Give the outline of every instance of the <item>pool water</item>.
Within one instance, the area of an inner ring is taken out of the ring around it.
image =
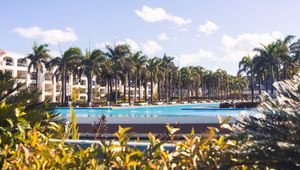
[[[208,104],[196,104],[176,105],[172,105],[166,106],[162,105],[158,106],[143,106],[135,107],[113,108],[74,108],[77,117],[98,117],[104,114],[108,117],[175,117],[205,116],[214,116],[218,115],[223,116],[235,116],[239,114],[243,109],[219,109],[219,103],[210,103]],[[56,108],[55,111],[59,113],[65,117],[70,117],[70,112],[69,108]]]

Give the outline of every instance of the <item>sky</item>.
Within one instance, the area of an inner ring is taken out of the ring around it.
[[[180,67],[201,65],[207,69],[215,70],[219,68],[227,70],[230,74],[236,74],[239,60],[246,55],[254,55],[253,48],[266,44],[289,35],[294,35],[300,39],[300,31],[299,26],[300,22],[299,11],[300,1],[294,0],[253,0],[249,1],[227,0],[212,0],[208,1],[190,0],[181,1],[177,0],[134,0],[122,1],[112,0],[108,1],[96,0],[81,1],[77,0],[51,0],[46,1],[30,0],[23,1],[11,0],[2,0],[0,11],[0,49],[25,55],[30,53],[34,42],[49,44],[52,56],[59,56],[60,50],[64,51],[71,47],[79,47],[83,50],[100,48],[105,51],[105,45],[110,45],[122,43],[126,43],[130,45],[133,51],[141,50],[150,57],[162,57],[164,53],[175,58],[175,64]]]

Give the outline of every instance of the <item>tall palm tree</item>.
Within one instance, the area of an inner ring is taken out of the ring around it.
[[[162,63],[157,57],[152,57],[154,58],[149,59],[147,63],[146,68],[149,70],[150,74],[150,81],[151,83],[150,88],[151,92],[150,94],[151,96],[150,101],[151,105],[153,101],[153,85],[154,81],[158,80],[157,79],[157,77],[159,70],[159,68]]]
[[[251,87],[251,101],[254,102],[254,65],[252,60],[250,56],[244,56],[240,62],[239,63],[239,68],[238,75],[239,75],[244,72],[245,73],[250,77]]]
[[[124,57],[122,61],[122,73],[124,77],[124,100],[126,97],[126,80],[127,78],[128,88],[128,103],[131,104],[131,83],[132,75],[135,71],[136,68],[133,66],[135,66],[133,61],[131,55]]]
[[[165,74],[164,81],[164,85],[165,83],[164,88],[165,93],[164,96],[166,101],[168,101],[170,96],[170,85],[172,69],[175,67],[173,60],[174,60],[174,57],[169,56],[168,57],[165,53],[162,59],[163,60],[162,67],[164,67],[164,76]]]
[[[44,68],[44,66],[47,62],[50,57],[49,52],[48,45],[46,44],[39,45],[35,43],[34,44],[32,49],[33,51],[34,52],[30,54],[23,59],[24,60],[29,59],[30,61],[29,65],[28,66],[28,73],[30,73],[30,70],[33,69],[35,70],[36,76],[35,75],[36,81],[36,89],[38,86],[38,75],[39,71],[42,72],[43,72]]]
[[[278,62],[278,60],[276,52],[277,44],[273,42],[273,43],[266,45],[262,45],[262,48],[255,48],[254,51],[258,52],[261,58],[262,57],[266,59],[262,61],[268,62],[268,67],[267,69],[271,79],[271,94],[275,93],[274,92],[274,88],[272,84],[273,84],[275,77],[275,70],[277,70]]]
[[[86,51],[86,53],[81,62],[81,70],[80,68],[81,74],[84,74],[87,78],[88,90],[87,94],[88,98],[87,102],[91,105],[92,99],[92,80],[95,75],[100,75],[104,64],[104,62],[106,59],[104,54],[101,50],[97,49],[90,52],[91,51]]]
[[[78,75],[79,74],[78,69],[80,65],[82,57],[82,54],[80,49],[78,48],[69,48],[68,50],[63,53],[61,57],[57,57],[50,60],[46,65],[47,68],[51,69],[55,69],[53,76],[53,78],[56,77],[56,81],[61,80],[61,104],[64,104],[66,101],[66,83],[69,79],[71,74],[75,75],[77,74]]]
[[[194,67],[183,67],[181,70],[181,76],[183,83],[185,83],[187,86],[188,101],[190,102],[190,96],[191,90],[190,88],[195,77],[194,75],[193,68]]]
[[[139,93],[140,95],[140,91],[141,85],[140,87],[141,73],[142,69],[144,68],[147,61],[147,57],[146,55],[142,55],[142,53],[143,52],[139,51],[132,54],[132,58],[133,64],[135,68],[135,76],[134,74],[135,79],[134,96],[135,102],[137,98],[137,88],[139,85]],[[140,101],[140,96],[139,99]]]
[[[118,85],[118,80],[122,67],[122,58],[123,58],[129,54],[130,54],[130,48],[128,45],[124,44],[119,44],[113,47],[109,46],[105,47],[107,48],[107,52],[105,53],[107,57],[111,60],[113,71],[113,75],[115,82],[115,103],[117,103],[118,95],[118,91],[117,87]]]

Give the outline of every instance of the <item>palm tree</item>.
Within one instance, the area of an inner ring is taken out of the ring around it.
[[[239,63],[239,68],[238,75],[239,75],[244,72],[245,73],[250,77],[251,87],[251,101],[254,102],[254,69],[253,71],[254,65],[252,59],[251,60],[250,56],[244,56],[240,62]]]
[[[267,45],[262,45],[262,48],[255,48],[254,51],[258,52],[261,58],[262,57],[266,59],[262,61],[268,62],[268,67],[267,69],[271,79],[271,84],[272,84],[273,84],[275,77],[275,71],[277,66],[278,60],[276,53],[277,44],[276,43],[272,43]],[[275,93],[274,92],[274,88],[273,85],[272,85],[271,86],[271,94]]]
[[[158,75],[160,65],[162,64],[161,60],[160,60],[156,57],[149,59],[147,64],[146,67],[150,73],[150,77],[151,85],[150,87],[151,91],[150,95],[151,94],[150,102],[152,105],[153,99],[153,85],[154,81],[158,80],[157,79],[157,75]]]
[[[125,103],[126,95],[126,78],[127,78],[128,88],[128,103],[131,104],[131,76],[135,71],[136,68],[134,66],[133,59],[132,61],[131,55],[129,56],[127,56],[123,58],[122,63],[122,75],[124,83],[124,101]],[[127,77],[126,76],[127,74]]]
[[[137,52],[133,54],[132,53],[132,58],[133,64],[135,68],[135,76],[134,74],[135,79],[134,96],[136,102],[137,96],[137,86],[139,86],[139,101],[140,99],[140,93],[141,89],[140,91],[141,85],[140,86],[141,82],[140,84],[141,76],[141,72],[143,68],[144,68],[147,61],[147,57],[146,55],[142,55],[142,53],[143,52],[139,51]]]
[[[56,81],[61,80],[61,104],[64,104],[66,101],[66,83],[69,79],[71,74],[75,75],[78,74],[79,74],[78,69],[80,65],[82,57],[82,54],[80,49],[78,48],[69,48],[68,50],[63,53],[61,57],[57,57],[50,60],[46,65],[47,68],[51,69],[55,68],[54,75],[53,73],[53,78],[56,77]]]
[[[181,78],[184,84],[188,85],[187,86],[188,101],[190,102],[190,96],[191,90],[190,88],[195,76],[194,77],[193,67],[185,67],[181,69]]]
[[[87,78],[88,90],[87,94],[88,98],[87,102],[91,105],[92,99],[92,80],[95,75],[100,75],[101,73],[104,62],[106,59],[104,54],[101,50],[97,49],[90,52],[91,51],[87,51],[84,58],[82,58],[81,65],[81,70],[80,68],[81,74],[84,74]]]
[[[196,66],[198,67],[194,67],[195,75],[196,75],[195,79],[196,83],[196,99],[199,100],[199,87],[202,87],[203,85],[203,84],[204,68],[201,66]]]
[[[113,75],[115,82],[115,103],[117,103],[118,95],[118,88],[117,90],[118,82],[118,78],[120,74],[120,72],[122,68],[122,58],[130,54],[130,48],[128,45],[124,44],[119,44],[113,47],[108,46],[106,47],[108,52],[104,54],[111,60],[113,71]]]
[[[50,57],[49,52],[48,45],[46,44],[39,45],[35,43],[34,44],[32,49],[33,51],[34,52],[30,54],[23,59],[24,60],[29,59],[30,61],[29,65],[28,66],[28,73],[30,73],[30,70],[32,69],[36,70],[35,71],[36,77],[35,75],[36,81],[36,88],[38,88],[38,71],[43,72],[44,68],[44,66],[47,62]]]
[[[164,81],[164,85],[165,83],[164,88],[165,94],[164,94],[166,102],[167,100],[168,102],[170,95],[170,85],[172,69],[175,67],[174,62],[173,64],[174,57],[167,56],[165,53],[162,59],[163,60],[162,67],[164,67],[164,76],[165,74]],[[168,79],[168,83],[167,81]]]

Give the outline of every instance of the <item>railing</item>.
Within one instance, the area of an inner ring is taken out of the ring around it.
[[[6,66],[13,66],[13,62],[6,62]]]
[[[22,67],[27,67],[27,63],[17,63],[17,66]]]

